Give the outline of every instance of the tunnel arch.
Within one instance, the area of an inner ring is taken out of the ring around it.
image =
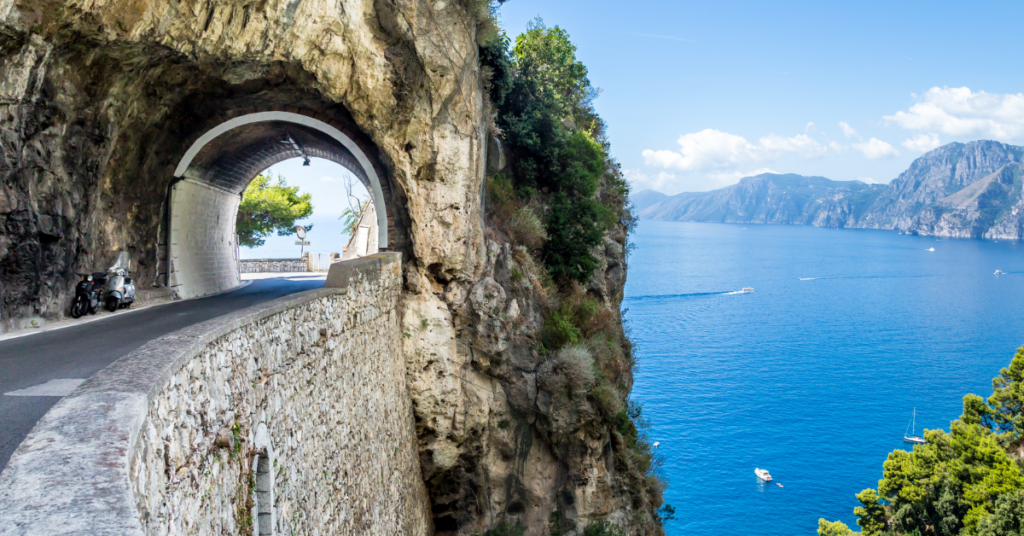
[[[192,162],[201,151],[214,140],[234,129],[255,123],[268,122],[280,122],[293,123],[314,129],[329,136],[341,144],[357,161],[359,168],[355,168],[349,161],[338,161],[334,158],[327,158],[345,167],[351,171],[365,183],[373,198],[378,220],[380,248],[388,248],[388,218],[380,179],[369,159],[359,146],[347,135],[337,128],[319,119],[296,113],[284,111],[270,111],[246,114],[223,122],[205,133],[191,145],[175,169],[174,178],[184,177]],[[288,156],[278,159],[276,163],[292,157]]]
[[[371,194],[378,224],[377,244],[382,251],[393,247],[396,220],[393,203],[387,203],[393,193],[382,166],[370,158],[375,148],[350,127],[333,125],[326,120],[293,111],[262,110],[220,120],[196,138],[177,162],[168,194],[168,248],[166,284],[181,298],[194,298],[226,291],[240,285],[238,246],[233,229],[241,194],[253,177],[273,165],[294,158],[321,158],[339,164],[358,178]]]

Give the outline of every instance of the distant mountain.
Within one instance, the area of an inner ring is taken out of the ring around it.
[[[792,174],[763,174],[744,178],[737,184],[718,190],[696,194],[686,193],[670,197],[639,212],[639,217],[646,219],[685,221],[752,223],[803,224],[831,227],[848,227],[864,209],[876,200],[884,187],[856,181],[839,182],[820,177],[808,177]]]
[[[834,181],[821,177],[767,174],[744,178],[737,184],[711,192],[685,193],[660,199],[649,189],[635,194],[634,202],[642,219],[713,222],[803,224],[827,227],[846,227],[896,229],[907,233],[953,237],[1024,238],[1024,197],[1021,193],[1024,173],[1024,148],[991,141],[978,141],[965,144],[952,143],[927,153],[913,162],[908,170],[887,185],[870,185],[857,181]],[[635,199],[642,194],[644,208]]]
[[[635,210],[640,211],[652,205],[660,202],[668,198],[668,195],[650,189],[646,189],[635,193],[630,196],[630,200],[632,201]]]

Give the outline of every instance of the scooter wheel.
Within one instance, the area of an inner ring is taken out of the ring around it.
[[[119,304],[117,299],[111,299],[107,300],[106,305],[107,310],[111,312],[115,312],[118,308]]]
[[[82,299],[76,299],[72,306],[71,311],[71,316],[76,319],[81,317],[85,313],[88,308],[88,305],[86,301]]]

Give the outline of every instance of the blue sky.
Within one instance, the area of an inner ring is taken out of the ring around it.
[[[1024,19],[1024,3],[998,2],[739,2],[735,1],[687,2],[636,0],[627,3],[602,0],[510,0],[499,9],[501,24],[513,38],[536,16],[567,30],[578,48],[577,56],[588,66],[592,83],[603,90],[595,105],[609,125],[613,152],[638,190],[649,186],[667,193],[713,189],[737,182],[741,176],[763,170],[819,175],[838,180],[890,181],[926,150],[947,142],[989,139],[1024,145],[1024,90],[1018,56],[1020,45],[1019,21]]]

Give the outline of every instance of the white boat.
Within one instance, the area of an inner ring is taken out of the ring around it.
[[[998,269],[996,271],[995,269],[994,275],[1002,275],[1005,273]]]
[[[757,477],[764,481],[768,482],[772,481],[772,477],[766,469],[755,468],[755,473]]]
[[[915,444],[924,444],[927,442],[926,439],[920,436],[916,435],[916,408],[915,406],[912,419],[912,423],[908,428],[911,432],[909,436],[905,431],[904,440],[905,442]]]
[[[750,293],[754,292],[754,289],[751,287],[745,287],[740,291],[743,293]]]
[[[928,251],[933,252],[935,251],[934,247],[932,247],[928,249]]]

